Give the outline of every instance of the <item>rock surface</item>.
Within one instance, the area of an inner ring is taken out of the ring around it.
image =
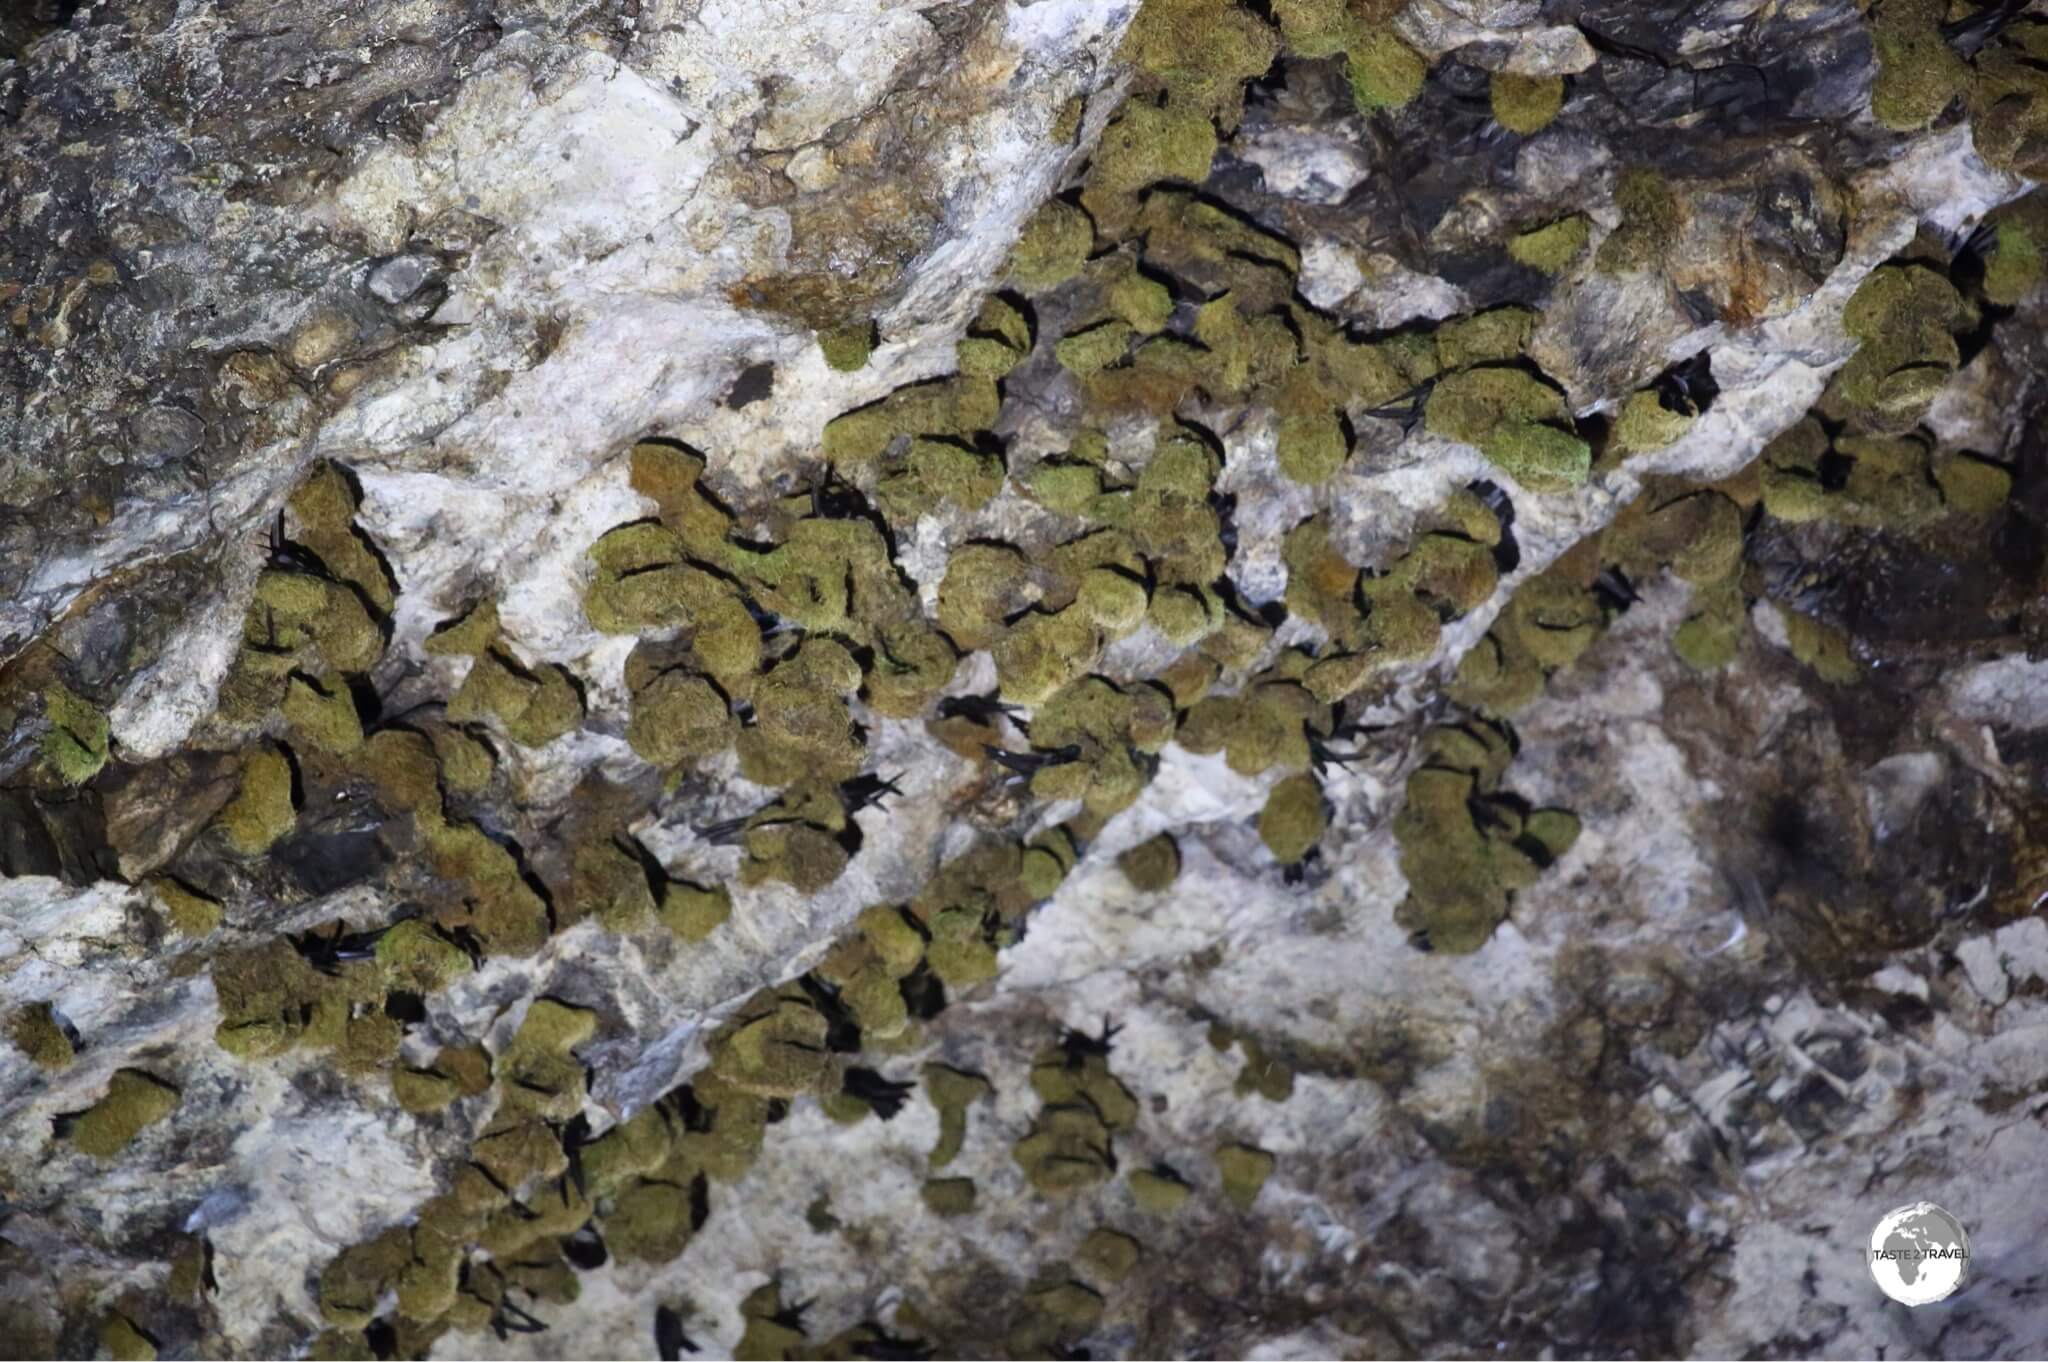
[[[2048,465],[2041,253],[2025,54],[2048,29],[2010,5],[1957,3],[1922,26],[1964,72],[1918,122],[1898,115],[1907,1],[1764,4],[974,0],[312,5],[47,5],[0,22],[0,380],[0,1351],[22,1356],[654,1356],[677,1327],[703,1355],[1114,1355],[2031,1355],[2048,1348],[2031,1280],[2048,1164],[2048,715]],[[1975,1254],[1963,1293],[1914,1312],[1882,1302],[1863,1260],[1869,1227],[1918,1198],[1958,1215]]]

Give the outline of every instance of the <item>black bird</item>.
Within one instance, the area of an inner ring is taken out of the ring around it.
[[[984,743],[984,750],[991,760],[1018,774],[1030,775],[1045,767],[1078,760],[1082,751],[1076,743],[1052,750],[1018,753]]]
[[[914,1085],[889,1080],[873,1069],[858,1067],[848,1069],[843,1076],[842,1091],[870,1106],[883,1121],[890,1120],[903,1108]]]
[[[490,1321],[490,1326],[501,1341],[506,1340],[511,1333],[536,1334],[548,1330],[548,1325],[522,1308],[512,1303],[508,1296],[501,1296]]]
[[[673,1308],[663,1304],[656,1309],[654,1325],[655,1339],[658,1353],[663,1362],[679,1362],[684,1352],[696,1353],[699,1346],[684,1333],[682,1316]]]
[[[885,777],[878,773],[864,773],[840,784],[840,792],[849,815],[871,806],[886,809],[884,801],[887,796],[903,796],[896,777]]]
[[[579,1269],[588,1271],[601,1267],[608,1261],[608,1250],[594,1224],[587,1224],[562,1240],[563,1254],[571,1264]]]
[[[1063,1027],[1059,1044],[1069,1067],[1080,1067],[1090,1056],[1105,1057],[1111,1053],[1115,1036],[1124,1028],[1105,1017],[1100,1032],[1093,1035],[1076,1029]]]
[[[380,928],[366,932],[347,932],[338,921],[332,933],[324,937],[313,931],[288,937],[295,950],[310,964],[325,975],[339,976],[341,964],[371,961],[375,956],[375,947],[388,928]]]

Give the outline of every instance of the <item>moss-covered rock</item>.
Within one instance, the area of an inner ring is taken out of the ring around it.
[[[1495,71],[1490,78],[1489,90],[1491,107],[1495,120],[1508,131],[1523,135],[1530,135],[1540,131],[1554,120],[1562,108],[1566,84],[1561,76],[1530,77]]]
[[[1122,853],[1117,860],[1118,868],[1133,887],[1143,892],[1158,892],[1169,888],[1178,877],[1181,867],[1179,847],[1171,835],[1163,833]]]
[[[66,785],[83,785],[103,768],[109,756],[110,723],[102,711],[55,679],[43,691],[44,710],[50,725],[39,743],[46,765]]]
[[[137,1069],[123,1068],[112,1074],[106,1094],[90,1108],[71,1119],[65,1136],[74,1149],[101,1159],[112,1159],[128,1146],[144,1129],[167,1118],[180,1104],[179,1090],[156,1076]]]
[[[1507,249],[1511,258],[1518,263],[1548,275],[1562,274],[1585,251],[1590,235],[1590,221],[1582,214],[1572,214],[1555,221],[1518,233],[1509,239]]]
[[[252,751],[244,762],[238,791],[215,819],[229,847],[239,855],[250,857],[260,856],[296,827],[295,774],[290,760],[282,748],[267,744]]]
[[[52,1005],[46,1001],[18,1008],[8,1022],[8,1038],[39,1068],[54,1072],[69,1066],[76,1055],[70,1037],[57,1020]]]

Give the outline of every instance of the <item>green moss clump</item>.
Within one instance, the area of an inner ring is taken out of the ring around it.
[[[2015,306],[2039,286],[2044,274],[2044,262],[2040,245],[2027,228],[2014,224],[1999,224],[1986,265],[1982,286],[1986,300],[1998,306]]]
[[[473,966],[468,954],[452,940],[421,919],[410,918],[394,924],[379,937],[375,949],[375,958],[393,985],[424,995],[434,993],[470,972]]]
[[[476,794],[485,789],[496,769],[496,757],[488,744],[468,732],[445,725],[435,725],[429,729],[429,736],[441,769],[441,780],[449,790],[467,794]]]
[[[216,954],[210,970],[223,1018],[214,1035],[221,1048],[242,1058],[259,1058],[281,1053],[299,1042],[306,1029],[307,1019],[330,990],[284,938],[276,938],[259,947]]]
[[[107,717],[93,705],[67,688],[61,681],[53,680],[43,692],[45,711],[52,727],[41,738],[41,749],[48,767],[67,785],[85,784],[103,768],[108,758],[110,726]]]
[[[388,616],[395,601],[396,589],[380,558],[354,524],[358,500],[347,476],[332,462],[322,462],[314,469],[289,499],[289,507],[298,524],[298,541],[312,551],[333,578],[357,589],[373,609]]]
[[[1842,631],[1808,615],[1787,610],[1782,612],[1790,649],[1796,659],[1807,666],[1823,681],[1835,685],[1850,685],[1861,679],[1862,667],[1853,653],[1850,637]]]
[[[349,756],[359,751],[364,743],[363,729],[352,694],[345,683],[319,681],[295,672],[289,679],[282,709],[295,734],[319,750],[338,756]]]
[[[654,766],[674,767],[698,761],[731,747],[740,729],[725,696],[707,680],[681,670],[671,670],[660,674],[633,693],[626,738],[635,753]]]
[[[1349,444],[1338,407],[1308,368],[1298,369],[1281,387],[1275,402],[1277,421],[1275,453],[1282,472],[1289,480],[1308,486],[1320,485],[1336,474],[1349,456]]]
[[[1517,234],[1508,241],[1508,253],[1515,262],[1548,275],[1562,274],[1585,249],[1590,235],[1590,223],[1585,215],[1576,213],[1550,223]]]
[[[1830,449],[1829,435],[1816,417],[1808,416],[1767,444],[1761,454],[1761,498],[1765,511],[1776,519],[1796,523],[1819,519],[1827,513],[1828,494],[1821,483],[1820,464]]]
[[[1201,641],[1220,623],[1221,603],[1214,595],[1199,588],[1176,586],[1154,592],[1148,608],[1148,619],[1176,647],[1186,647]],[[1195,656],[1190,664],[1198,667],[1206,663],[1213,667],[1213,660]]]
[[[180,1103],[177,1088],[141,1070],[126,1068],[114,1072],[105,1097],[72,1120],[68,1130],[69,1143],[80,1152],[102,1159],[111,1159],[128,1146],[144,1129],[168,1117]]]
[[[458,724],[495,716],[513,740],[523,746],[541,747],[575,729],[583,720],[583,699],[569,673],[552,663],[531,670],[520,665],[508,655],[494,648],[478,656],[447,707],[447,718]]]
[[[294,659],[318,660],[324,670],[351,673],[368,672],[383,652],[383,633],[356,590],[349,584],[305,573],[269,569],[259,575],[253,602],[244,626],[245,652],[255,647]]]
[[[1074,1350],[1068,1341],[1085,1335],[1099,1325],[1105,1304],[1100,1294],[1074,1280],[1045,1281],[1029,1290],[1005,1340],[1012,1357],[1069,1356]]]
[[[1164,89],[1171,103],[1214,117],[1227,130],[1235,127],[1242,112],[1245,83],[1268,70],[1279,54],[1279,35],[1253,13],[1228,0],[1147,0],[1127,29],[1119,55],[1139,69],[1141,86]]]
[[[1126,253],[1107,258],[1110,262],[1105,269],[1104,304],[1111,315],[1125,323],[1139,336],[1151,337],[1164,330],[1171,321],[1175,306],[1171,292],[1166,285],[1140,272],[1134,259]]]
[[[402,1109],[415,1114],[429,1114],[443,1110],[461,1096],[459,1088],[453,1079],[429,1069],[402,1068],[394,1071],[391,1077],[394,1097]]]
[[[1135,1125],[1137,1105],[1127,1089],[1110,1073],[1105,1055],[1057,1048],[1041,1053],[1032,1070],[1032,1087],[1044,1103],[1030,1132],[1013,1147],[1013,1154],[1034,1187],[1043,1194],[1065,1196],[1106,1182],[1114,1170],[1113,1137]]]
[[[332,1325],[360,1329],[371,1323],[383,1292],[394,1286],[413,1258],[412,1232],[402,1227],[393,1227],[364,1242],[345,1249],[321,1272],[318,1299],[322,1318]]]
[[[1525,136],[1539,132],[1554,120],[1562,108],[1566,85],[1562,76],[1526,77],[1504,72],[1496,72],[1491,75],[1489,85],[1490,103],[1494,119],[1508,131]]]
[[[1426,60],[1387,28],[1363,28],[1346,48],[1347,68],[1353,97],[1359,108],[1368,112],[1404,107],[1419,95],[1429,70]]]
[[[1139,212],[1139,191],[1165,180],[1197,185],[1206,179],[1218,145],[1216,129],[1208,113],[1171,103],[1161,105],[1140,98],[1128,100],[1101,136],[1082,195],[1082,203],[1099,230],[1113,239],[1122,238]]]
[[[1945,504],[1949,509],[1967,514],[1987,514],[2001,508],[2010,497],[2013,481],[2011,472],[1995,462],[1959,452],[1936,463],[1934,474]]]
[[[1517,368],[1480,368],[1449,374],[1438,381],[1425,406],[1425,423],[1429,432],[1477,446],[1489,459],[1532,492],[1567,491],[1584,483],[1591,469],[1591,448],[1567,429],[1570,419],[1561,394]]]
[[[1527,307],[1504,306],[1445,322],[1437,328],[1434,336],[1441,368],[1460,369],[1482,364],[1510,361],[1521,356],[1534,329],[1537,314]]]
[[[217,928],[222,920],[223,910],[220,902],[185,885],[171,876],[159,875],[148,881],[147,886],[163,906],[174,930],[181,935],[193,937],[205,936]]]
[[[1656,171],[1639,167],[1622,171],[1615,190],[1615,201],[1623,216],[1620,225],[1603,241],[1595,257],[1598,268],[1610,274],[1659,268],[1685,224],[1685,208],[1667,180]]]
[[[1742,512],[1733,500],[1721,492],[1705,489],[1662,501],[1654,496],[1641,499],[1618,518],[1607,539],[1607,551],[1626,572],[1642,576],[1665,565],[1687,582],[1702,584],[1726,579],[1740,563],[1744,541]]]
[[[1542,845],[1549,858],[1553,861],[1564,856],[1575,844],[1582,830],[1581,820],[1569,811],[1561,809],[1538,809],[1531,812],[1524,822],[1523,833]]]
[[[1094,227],[1085,210],[1055,198],[1042,205],[1025,225],[1009,260],[1009,280],[1027,294],[1041,294],[1056,287],[1083,271],[1093,245]]]
[[[669,1262],[680,1256],[691,1238],[693,1222],[690,1188],[667,1182],[644,1179],[634,1182],[616,1194],[614,1210],[603,1221],[607,1245],[624,1262]]]
[[[1896,131],[1912,131],[1926,126],[1963,92],[1970,79],[1970,68],[1945,39],[1939,29],[1948,16],[1946,0],[1885,0],[1875,8],[1870,24],[1878,69],[1871,88],[1871,113],[1881,125]]]
[[[267,744],[250,754],[242,769],[240,789],[221,811],[216,820],[230,848],[244,857],[260,856],[296,826],[296,810],[293,795],[294,769],[283,749]]]
[[[1389,585],[1405,588],[1424,600],[1459,616],[1489,601],[1500,580],[1491,547],[1454,533],[1438,531],[1425,534],[1388,571],[1374,598]]]
[[[818,333],[817,337],[821,352],[830,368],[843,372],[855,372],[865,367],[871,357],[875,342],[875,329],[873,321],[862,321]]]
[[[1192,1190],[1188,1183],[1170,1168],[1158,1166],[1152,1168],[1132,1170],[1127,1179],[1134,1199],[1140,1209],[1155,1215],[1168,1215],[1178,1210],[1187,1202]]]
[[[1214,1156],[1225,1195],[1240,1212],[1248,1211],[1273,1170],[1276,1160],[1272,1152],[1242,1144],[1227,1144],[1218,1148]]]
[[[124,1314],[115,1313],[110,1315],[102,1325],[99,1332],[100,1342],[114,1362],[153,1362],[158,1356],[156,1345]]]
[[[920,439],[913,442],[897,469],[882,481],[876,489],[876,502],[891,524],[908,524],[947,505],[966,511],[981,508],[1001,490],[1005,473],[1000,457],[950,440]]]
[[[496,602],[485,600],[474,605],[460,617],[439,627],[422,642],[422,648],[427,654],[442,656],[476,656],[486,651],[498,641],[502,632]]]
[[[1089,464],[1067,462],[1045,461],[1033,468],[1024,483],[1030,495],[1050,510],[1063,514],[1084,515],[1098,500],[1104,491],[1101,470]]]
[[[1331,546],[1328,518],[1320,514],[1295,527],[1283,540],[1282,559],[1288,571],[1285,600],[1288,610],[1320,626],[1340,647],[1355,648],[1362,644],[1364,619],[1359,602],[1360,570]]]
[[[843,938],[817,967],[815,974],[837,989],[841,1001],[859,1025],[865,1039],[880,1041],[891,1040],[907,1032],[911,1020],[900,982],[923,961],[923,941],[894,907],[878,906],[864,911],[861,921],[864,930],[851,937]],[[867,1115],[867,1105],[861,1102],[861,1116]],[[910,939],[898,945],[904,935]]]
[[[664,886],[659,913],[662,923],[682,940],[693,943],[706,939],[718,928],[730,920],[732,909],[731,894],[722,886],[704,888],[686,882],[671,880]]]
[[[1110,320],[1068,335],[1055,344],[1055,354],[1062,367],[1084,377],[1123,359],[1134,337],[1134,332],[1130,325],[1120,320]]]
[[[1003,377],[1030,352],[1033,340],[1029,319],[1017,306],[1000,294],[992,294],[987,297],[957,348],[957,360],[961,373],[991,378]]]
[[[1726,579],[1697,586],[1693,595],[1697,610],[1680,625],[1673,638],[1673,649],[1686,665],[1697,671],[1714,671],[1733,662],[1737,654],[1747,616],[1747,604],[1742,590],[1739,572],[1731,572]]]
[[[967,1110],[971,1105],[992,1095],[993,1089],[987,1079],[979,1075],[932,1063],[925,1066],[922,1076],[925,1089],[939,1115],[939,1141],[928,1157],[930,1168],[940,1168],[951,1162],[959,1153],[964,1143]]]
[[[941,1217],[953,1217],[972,1213],[976,1203],[976,1188],[972,1178],[953,1177],[929,1179],[922,1186],[922,1197],[928,1209]]]
[[[1834,375],[1828,395],[1850,416],[1870,430],[1893,432],[1907,430],[1917,423],[1957,365],[1960,352],[1952,330],[1963,323],[1967,311],[1963,300],[1946,277],[1936,270],[1915,265],[1885,265],[1873,271],[1858,288],[1843,313],[1843,329],[1861,344],[1856,354]]]
[[[1685,664],[1695,670],[1710,671],[1725,667],[1733,661],[1738,650],[1741,630],[1739,620],[1731,623],[1725,616],[1703,613],[1689,618],[1681,623],[1673,638],[1674,649]]]
[[[1692,414],[1667,407],[1655,391],[1644,390],[1631,394],[1614,423],[1612,436],[1615,448],[1625,455],[1661,448],[1674,442],[1688,430],[1695,418]]]
[[[1367,112],[1404,106],[1419,93],[1428,68],[1423,58],[1399,40],[1387,25],[1402,4],[1379,1],[1355,5],[1342,0],[1275,0],[1273,10],[1288,49],[1299,56],[1316,58],[1345,55],[1353,95],[1359,107]]]
[[[1082,576],[1077,597],[1080,608],[1094,624],[1112,639],[1124,637],[1133,632],[1144,622],[1149,604],[1149,598],[1143,581],[1123,570],[1112,567],[1090,569]]]
[[[436,874],[467,883],[461,911],[443,917],[444,926],[468,926],[492,954],[528,955],[539,949],[551,931],[547,905],[526,882],[517,858],[473,823],[447,821],[436,812],[419,811],[414,816]]]
[[[1274,1102],[1283,1102],[1292,1095],[1294,1084],[1294,1071],[1288,1064],[1267,1054],[1257,1042],[1247,1038],[1242,1041],[1244,1053],[1244,1065],[1232,1089],[1239,1097],[1257,1095]]]
[[[969,437],[995,423],[1000,401],[993,378],[964,374],[950,378],[909,385],[876,402],[836,417],[825,426],[822,453],[836,469],[867,467],[883,457],[894,440],[910,435]]]
[[[2024,17],[2000,27],[1979,52],[1975,60],[1975,78],[1967,88],[1975,151],[1994,168],[2032,180],[2048,178],[2048,152],[2044,152],[2044,135],[2048,135],[2048,77],[2044,77],[2042,63],[2048,59],[2048,24],[2035,17]]]
[[[533,1001],[514,1036],[494,1065],[502,1095],[498,1120],[503,1121],[511,1114],[551,1120],[566,1120],[581,1109],[586,1093],[585,1066],[570,1052],[595,1034],[597,1014],[544,996]]]
[[[665,1110],[657,1104],[616,1125],[584,1148],[582,1155],[584,1171],[593,1195],[603,1199],[636,1179],[656,1173],[669,1158],[674,1146],[674,1134]]]
[[[799,985],[787,985],[780,989],[763,991],[747,1002],[738,1015],[714,1036],[710,1048],[713,1071],[720,1080],[740,1092],[764,1098],[788,1100],[806,1092],[822,1096],[841,1087],[838,1069],[825,1041],[831,1023]]]
[[[578,847],[573,858],[570,896],[578,916],[595,917],[608,931],[629,932],[652,924],[656,910],[653,888],[642,862],[612,841],[593,841]]]
[[[1039,768],[1032,777],[1031,790],[1043,800],[1080,799],[1092,814],[1106,819],[1130,805],[1142,790],[1148,776],[1139,756],[1157,753],[1173,735],[1173,715],[1168,697],[1150,686],[1123,689],[1100,677],[1086,676],[1044,699],[1032,724],[1031,742],[1041,751],[1072,754],[1065,759]]]
[[[1425,764],[1409,776],[1406,801],[1395,821],[1395,833],[1410,894],[1397,911],[1395,920],[1415,934],[1418,944],[1449,953],[1468,953],[1484,943],[1507,914],[1512,891],[1528,886],[1556,854],[1546,837],[1566,847],[1576,834],[1576,820],[1562,811],[1546,811],[1542,838],[1530,830],[1519,802],[1498,794],[1498,783],[1512,753],[1512,737],[1504,726],[1475,722],[1431,730],[1425,745]]]
[[[925,625],[921,619],[883,628],[877,633],[874,660],[866,679],[866,701],[872,713],[888,718],[913,719],[923,715],[954,676],[959,663],[959,653],[947,637]]]
[[[1312,776],[1304,774],[1290,777],[1274,786],[1259,817],[1259,833],[1269,851],[1284,865],[1298,864],[1314,848],[1328,828],[1328,817],[1321,787]]]
[[[1099,1227],[1089,1233],[1076,1251],[1076,1259],[1083,1269],[1099,1280],[1115,1285],[1124,1281],[1136,1266],[1142,1255],[1140,1243],[1132,1236],[1104,1227]]]
[[[741,838],[747,856],[741,866],[740,881],[744,886],[780,881],[805,894],[816,893],[836,880],[844,871],[850,857],[840,837],[844,829],[843,811],[823,824],[806,817],[800,803],[785,799],[756,815]],[[801,799],[822,808],[825,799],[812,791]]]
[[[1032,706],[1043,704],[1063,687],[1091,670],[1099,659],[1105,639],[1084,608],[1070,608],[1054,614],[1031,612],[993,643],[992,652],[997,670],[1001,698],[1008,702]]]
[[[75,1057],[74,1047],[68,1035],[56,1019],[52,1005],[46,1001],[23,1007],[16,1011],[9,1023],[8,1030],[10,1040],[38,1067],[53,1072],[68,1067]]]
[[[1122,853],[1117,860],[1118,868],[1133,887],[1143,892],[1159,892],[1171,887],[1180,874],[1181,860],[1178,845],[1170,834],[1163,833]]]
[[[1590,449],[1586,442],[1566,430],[1540,423],[1508,423],[1497,429],[1481,448],[1491,461],[1531,491],[1563,491],[1583,484],[1590,471]]]
[[[805,1334],[799,1322],[801,1315],[785,1308],[778,1282],[772,1281],[747,1295],[740,1310],[746,1328],[734,1351],[735,1362],[782,1362],[797,1355],[805,1340]]]
[[[1920,526],[1941,513],[1942,497],[1932,472],[1930,447],[1919,437],[1865,436],[1844,436],[1836,441],[1836,452],[1852,460],[1842,488],[1832,507],[1840,517],[1856,523],[1895,528]]]
[[[1282,36],[1289,51],[1302,57],[1317,58],[1340,54],[1355,32],[1357,20],[1345,0],[1274,0],[1272,11],[1279,24]]]
[[[862,673],[841,644],[813,636],[757,683],[754,694],[755,723],[739,733],[736,744],[743,776],[757,783],[776,787],[802,782],[836,784],[857,775],[866,757],[865,743],[855,725],[845,697],[858,688]]]

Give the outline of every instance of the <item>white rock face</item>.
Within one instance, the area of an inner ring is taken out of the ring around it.
[[[963,991],[908,1047],[862,1058],[904,1082],[935,1062],[995,1078],[946,1174],[975,1180],[974,1218],[948,1223],[921,1200],[939,1124],[928,1101],[847,1125],[798,1100],[681,1258],[591,1270],[542,1335],[446,1334],[435,1357],[644,1356],[655,1304],[677,1305],[706,1357],[738,1349],[747,1291],[780,1280],[814,1341],[920,1301],[993,1353],[1034,1270],[1068,1265],[1098,1225],[1141,1238],[1141,1263],[1090,1339],[1109,1355],[1343,1355],[1523,1348],[1749,1354],[1795,1341],[1845,1355],[1927,1349],[1925,1319],[1875,1308],[1859,1248],[1893,1203],[1933,1195],[1968,1224],[1981,1257],[1944,1349],[2020,1355],[2048,1349],[2028,1266],[2048,1179],[2035,1028],[2048,1022],[2048,933],[2037,916],[1987,924],[1988,881],[1952,891],[1949,860],[1992,866],[2039,803],[2006,762],[2048,728],[2048,670],[2016,652],[1960,665],[1898,708],[1897,741],[1864,751],[1854,706],[1800,669],[1782,605],[1759,601],[1730,668],[1702,680],[1668,646],[1696,595],[1660,579],[1523,713],[1506,787],[1533,807],[1573,809],[1585,828],[1479,953],[1424,952],[1395,917],[1409,890],[1392,824],[1447,679],[1523,585],[1614,521],[1657,478],[1728,479],[1811,408],[1855,348],[1840,319],[1855,288],[1926,228],[1956,236],[2029,187],[1986,166],[1957,124],[1858,162],[1841,259],[1782,310],[1744,327],[1684,315],[1662,276],[1602,274],[1588,256],[1553,282],[1530,350],[1590,422],[1674,364],[1704,353],[1720,393],[1684,436],[1562,493],[1531,493],[1475,450],[1384,414],[1352,413],[1353,457],[1322,486],[1286,481],[1263,406],[1215,416],[1236,540],[1228,578],[1249,609],[1285,600],[1287,532],[1320,512],[1349,562],[1383,569],[1452,491],[1485,478],[1510,498],[1518,560],[1493,594],[1354,710],[1356,751],[1323,773],[1332,827],[1307,869],[1285,874],[1255,828],[1273,783],[1171,744],[1139,800],[1107,825],[982,987]],[[421,645],[476,600],[496,601],[510,655],[571,669],[589,701],[585,726],[541,747],[501,746],[527,840],[549,837],[652,772],[626,745],[628,639],[600,634],[583,613],[596,539],[654,510],[627,482],[626,450],[653,433],[704,452],[709,486],[741,505],[811,484],[828,419],[957,367],[957,347],[1028,218],[1088,156],[1128,79],[1114,57],[1136,0],[648,0],[611,40],[569,43],[522,23],[461,68],[427,117],[355,139],[331,173],[294,180],[288,215],[349,255],[347,297],[311,291],[220,324],[277,367],[226,370],[216,386],[247,426],[229,475],[204,489],[110,507],[105,533],[42,561],[0,629],[32,632],[134,572],[201,553],[222,526],[263,527],[315,460],[347,465],[397,589],[387,670],[445,697],[473,665]],[[0,1014],[44,1001],[88,1043],[56,1074],[0,1044],[0,1256],[0,1311],[50,1307],[7,1279],[10,1262],[75,1264],[87,1286],[50,1308],[95,1322],[164,1281],[120,1236],[174,1212],[219,1258],[207,1337],[251,1357],[297,1349],[321,1327],[316,1276],[340,1249],[416,1217],[492,1118],[491,1101],[438,1123],[397,1109],[388,1086],[301,1051],[253,1064],[221,1051],[208,955],[333,921],[380,926],[408,906],[396,888],[237,904],[205,946],[167,935],[143,887],[0,879]],[[700,945],[576,926],[434,994],[403,1058],[481,1036],[501,1050],[537,995],[600,1011],[585,1116],[600,1135],[701,1070],[712,1033],[749,996],[813,970],[867,906],[904,902],[983,831],[1025,817],[1018,788],[911,723],[863,711],[870,767],[901,787],[886,808],[859,812],[860,854],[823,892],[735,886],[732,922]],[[1364,334],[1427,326],[1492,302],[1498,262],[1425,271],[1421,247],[1486,249],[1558,195],[1584,204],[1595,249],[1619,224],[1608,141],[1565,128],[1523,141],[1484,189],[1451,194],[1414,241],[1361,231],[1373,196],[1401,190],[1386,128],[1363,119],[1249,126],[1223,163],[1299,229],[1301,297]],[[117,755],[132,763],[185,750],[218,705],[262,559],[226,548],[110,711]],[[1025,1076],[1064,1028],[1110,1037],[1110,1063],[1144,1113],[1093,1200],[1048,1202],[1013,1153],[1042,1106]],[[1419,50],[1522,76],[1589,72],[1594,48],[1532,0],[1416,0],[1399,29]],[[621,826],[675,877],[731,882],[742,854],[706,830],[770,800],[725,754],[685,791]],[[927,607],[962,543],[1067,532],[1015,485],[973,515],[928,515],[894,545]],[[177,1082],[179,1110],[109,1167],[50,1138],[131,1065]],[[788,279],[856,299],[880,341],[857,373],[830,368],[810,324],[761,300]],[[1077,385],[1057,373],[1012,419],[1011,470],[1067,447]],[[1230,1213],[1214,1153],[1230,1143],[1271,1151],[1277,1169],[1244,1215]],[[1117,856],[1166,832],[1183,860],[1171,890],[1134,888]],[[1140,683],[1176,654],[1149,625],[1108,650],[1101,671]],[[1196,1189],[1176,1216],[1141,1212],[1126,1175],[1163,1163]],[[1961,384],[1936,406],[1937,434],[1999,430],[1996,402]],[[1921,913],[1873,953],[1843,943],[1881,912]],[[1922,860],[1932,902],[1871,904]],[[1110,431],[1121,467],[1142,467],[1157,432]],[[1694,47],[1758,9],[1735,3],[1685,32]],[[993,663],[974,654],[948,693],[991,692]],[[68,1231],[70,1205],[89,1206],[114,1254]],[[1293,1074],[1284,1099],[1259,1094],[1255,1063]],[[200,43],[205,16],[185,9],[164,41]],[[1275,647],[1321,641],[1294,618]],[[1846,845],[1862,875],[1830,883]]]

